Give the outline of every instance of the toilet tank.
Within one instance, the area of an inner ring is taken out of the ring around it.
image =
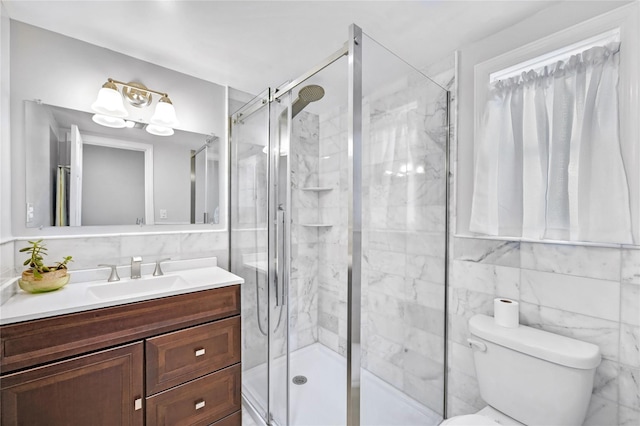
[[[595,371],[601,360],[599,346],[521,325],[517,328],[508,328],[496,325],[492,316],[476,315],[469,320],[469,329],[472,336],[468,341],[473,349],[475,365],[481,396],[487,404],[526,425],[583,425],[592,392]]]

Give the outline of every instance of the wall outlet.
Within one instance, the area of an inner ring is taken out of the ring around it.
[[[167,210],[165,209],[160,209],[160,219],[167,219]]]

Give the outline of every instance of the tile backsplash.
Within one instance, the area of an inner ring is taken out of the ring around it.
[[[129,265],[131,256],[142,256],[145,262],[154,261],[161,258],[171,258],[175,260],[217,256],[219,266],[226,269],[228,262],[228,233],[224,231],[213,231],[211,232],[199,232],[179,233],[122,235],[110,236],[47,237],[43,239],[48,249],[48,259],[54,261],[68,255],[73,256],[73,262],[69,264],[69,270],[75,270],[93,268],[102,263],[121,265]],[[27,245],[27,241],[38,238],[19,238],[12,242],[7,254],[6,259],[13,263],[12,275],[23,269],[24,254],[19,253],[19,249]],[[5,249],[2,245],[3,272],[5,270]]]
[[[7,242],[0,243],[0,285],[8,279],[12,278],[16,273],[15,263],[14,258],[14,241],[5,241]]]

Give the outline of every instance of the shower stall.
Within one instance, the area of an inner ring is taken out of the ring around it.
[[[242,344],[243,398],[245,405],[261,423],[276,425],[436,425],[443,418],[445,399],[448,160],[448,92],[352,25],[346,45],[302,76],[275,89],[266,90],[231,116],[230,181],[230,270],[246,280],[242,287]]]

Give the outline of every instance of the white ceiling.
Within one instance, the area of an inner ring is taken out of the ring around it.
[[[1,0],[12,19],[53,31],[210,81],[254,93],[296,77],[309,69],[342,46],[347,38],[349,24],[356,23],[369,35],[418,68],[428,66],[461,46],[483,38],[510,26],[559,1],[245,1],[29,1]]]

